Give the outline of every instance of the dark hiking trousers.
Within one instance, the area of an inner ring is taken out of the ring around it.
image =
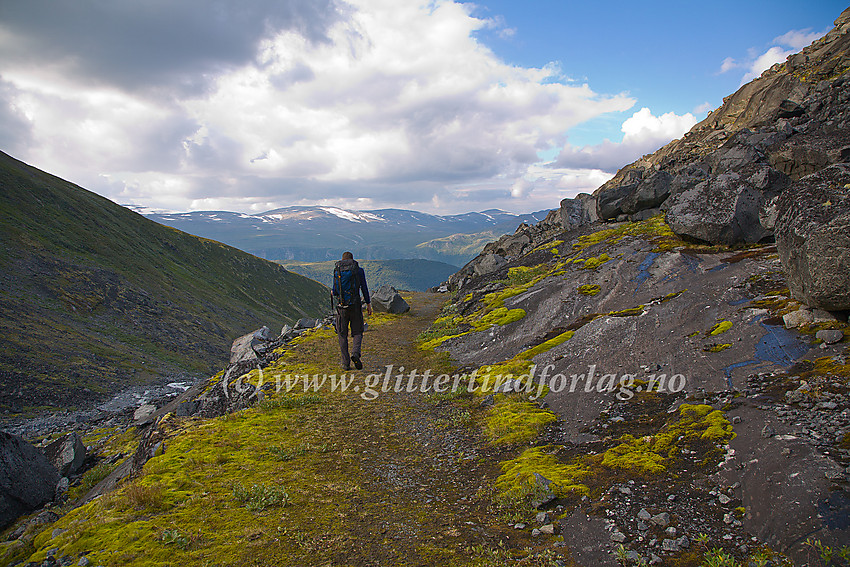
[[[360,305],[345,308],[337,307],[337,330],[338,334],[342,365],[346,368],[350,367],[351,361],[351,355],[361,357],[361,349],[364,323],[362,309]],[[349,354],[349,348],[348,339],[349,327],[352,337],[352,347],[351,354]]]

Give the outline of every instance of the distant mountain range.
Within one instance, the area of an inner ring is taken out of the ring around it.
[[[449,264],[423,259],[398,259],[394,260],[364,260],[359,262],[360,266],[364,268],[369,289],[373,291],[383,285],[390,285],[400,290],[424,291],[445,281],[457,271],[457,267]],[[305,263],[289,262],[283,264],[286,269],[296,272],[315,280],[327,286],[332,286],[332,276],[335,260],[325,262]]]
[[[179,372],[208,375],[227,362],[232,339],[266,325],[276,329],[299,318],[321,316],[328,310],[328,288],[300,275],[226,245],[165,227],[80,187],[29,166],[0,152],[0,379],[0,413],[32,412],[41,409],[87,405],[129,384],[143,383]]]
[[[506,233],[513,233],[521,223],[536,224],[548,214],[549,210],[526,214],[516,214],[495,210],[445,216],[400,209],[386,209],[356,211],[327,206],[282,208],[255,215],[220,211],[202,211],[182,213],[162,213],[128,205],[156,222],[193,234],[225,243],[263,258],[278,262],[318,262],[338,259],[343,251],[352,250],[357,258],[375,260],[420,258],[461,266],[477,255],[483,245]]]

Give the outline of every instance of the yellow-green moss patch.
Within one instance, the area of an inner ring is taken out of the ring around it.
[[[721,411],[704,404],[698,405],[684,404],[679,407],[679,420],[663,427],[656,435],[639,438],[626,434],[622,437],[619,444],[605,452],[602,465],[611,468],[627,470],[640,474],[654,474],[664,472],[672,459],[678,456],[683,446],[704,442],[710,443],[716,446],[729,441],[734,435],[732,425]]]
[[[598,256],[585,259],[581,267],[584,269],[590,270],[595,269],[606,262],[611,260],[607,253],[603,253]]]
[[[553,338],[546,341],[534,347],[532,347],[518,354],[516,358],[525,359],[530,359],[539,354],[547,351],[569,340],[575,333],[575,331],[571,330],[562,333]]]
[[[733,327],[733,323],[729,321],[723,321],[716,324],[709,330],[708,335],[711,336],[715,336],[723,333],[729,330]]]
[[[535,473],[550,481],[549,490],[558,496],[566,496],[573,493],[588,494],[590,489],[582,482],[591,475],[591,471],[580,461],[569,464],[562,463],[553,455],[546,451],[550,448],[540,447],[525,449],[521,455],[514,459],[503,462],[501,466],[503,473],[496,479],[496,487],[501,497],[515,501],[522,501],[534,496],[541,490]]]
[[[618,311],[613,311],[608,313],[607,315],[615,317],[623,317],[638,316],[643,314],[645,305],[639,305],[639,306]]]
[[[473,328],[477,331],[485,330],[494,325],[506,325],[517,321],[525,317],[526,313],[523,309],[508,309],[504,307],[499,307],[475,320],[471,322]]]
[[[590,296],[594,296],[598,294],[601,290],[600,286],[596,284],[585,284],[577,288],[578,293],[583,295]]]
[[[492,441],[497,444],[518,444],[527,443],[537,437],[546,425],[557,420],[556,416],[550,411],[541,409],[532,403],[501,398],[490,411],[486,421],[486,432]]]

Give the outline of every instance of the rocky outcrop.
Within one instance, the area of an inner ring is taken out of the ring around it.
[[[777,205],[776,239],[778,252],[788,279],[789,288],[795,298],[810,306],[831,310],[850,310],[850,165],[841,164],[832,166],[798,180],[780,196]]]
[[[560,203],[559,209],[552,211],[557,215],[550,224],[555,225],[564,230],[571,230],[589,224],[598,220],[597,207],[597,200],[594,196],[582,193],[571,199],[563,199]]]
[[[680,235],[718,244],[757,242],[772,236],[776,199],[790,182],[850,158],[850,95],[846,86],[850,76],[850,8],[835,21],[836,27],[827,35],[741,88],[681,139],[675,140],[654,153],[626,166],[595,192],[599,217],[604,220],[641,220],[658,212],[666,212],[668,224]]]
[[[230,364],[239,362],[256,360],[259,354],[265,351],[267,347],[267,343],[271,340],[271,333],[269,328],[265,326],[260,329],[235,339],[231,347]]]
[[[383,285],[371,295],[371,299],[373,307],[376,312],[384,312],[396,314],[407,313],[410,309],[409,304],[405,301],[394,287],[387,285]]]
[[[44,452],[47,458],[59,472],[60,476],[65,477],[76,473],[81,469],[86,457],[86,449],[78,433],[73,431],[55,440],[44,448]]]
[[[599,220],[597,212],[597,197],[587,194],[580,194],[573,198],[562,199],[558,209],[552,209],[544,220],[534,225],[521,224],[513,234],[504,235],[497,240],[486,245],[479,256],[469,262],[440,286],[434,289],[450,290],[458,288],[474,278],[488,275],[498,271],[511,260],[529,252],[542,243],[565,231],[575,230]]]
[[[0,529],[21,515],[27,513],[52,500],[60,477],[56,469],[40,451],[21,438],[4,432],[0,432]]]

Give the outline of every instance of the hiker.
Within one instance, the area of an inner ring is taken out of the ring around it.
[[[361,357],[361,349],[364,327],[364,323],[360,293],[362,292],[368,315],[372,314],[371,302],[364,271],[354,259],[352,252],[344,252],[340,261],[335,263],[333,278],[333,295],[336,299],[336,307],[335,326],[339,339],[339,343],[343,368],[347,371],[351,369],[351,362],[359,370],[363,368]],[[352,350],[349,356],[349,349],[348,338],[349,326],[352,337]]]

